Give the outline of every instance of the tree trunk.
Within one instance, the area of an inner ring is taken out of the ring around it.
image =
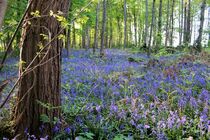
[[[160,48],[162,41],[162,0],[160,0],[159,5],[159,11],[158,24],[158,34],[157,37],[158,35],[157,40],[157,44],[156,51]]]
[[[187,43],[187,3],[185,0],[184,7],[184,35],[183,42],[186,47]]]
[[[113,36],[113,29],[112,22],[112,18],[110,18],[110,33],[109,44],[109,48],[112,48]]]
[[[151,45],[153,30],[154,25],[155,11],[155,0],[153,0],[152,9],[152,21],[150,29],[150,34],[149,43],[148,48],[149,46],[149,54],[151,49]]]
[[[66,43],[66,47],[65,47],[67,50],[67,54],[68,58],[70,54],[71,40],[71,27],[68,27],[70,28],[66,30],[67,32],[67,36],[66,34],[67,38]]]
[[[73,39],[72,44],[72,48],[75,48],[76,46],[76,35],[75,22],[73,22],[73,38],[72,36]]]
[[[148,0],[146,0],[145,3],[146,12],[145,15],[145,25],[144,38],[144,46],[147,47],[148,47],[148,36],[147,38],[148,34]]]
[[[122,37],[121,26],[120,21],[121,23],[120,18],[121,17],[117,17],[117,22],[119,35],[118,41],[118,45],[122,45]]]
[[[7,0],[0,0],[0,29],[1,29],[4,17],[6,11],[7,5]]]
[[[124,0],[124,48],[126,48],[127,44],[127,2],[128,1]]]
[[[165,42],[165,46],[168,46],[169,30],[169,13],[170,9],[169,11],[170,5],[170,4],[169,0],[168,0],[167,5],[167,17],[166,21],[167,19],[166,24],[166,31]]]
[[[101,40],[101,44],[100,55],[102,58],[105,54],[104,50],[105,44],[105,37],[106,23],[106,19],[107,9],[106,11],[107,5],[107,1],[105,0],[103,0],[103,16],[102,25]]]
[[[179,34],[179,45],[182,45],[183,33],[183,23],[184,17],[183,10],[184,0],[181,0],[181,18],[180,16],[181,19],[179,25],[180,25]],[[179,15],[180,15],[180,14],[179,13]]]
[[[137,47],[137,42],[138,44],[137,37],[137,21],[136,12],[136,8],[134,6],[134,25],[135,39],[135,47]]]
[[[172,5],[171,18],[170,17],[171,20],[170,25],[171,23],[171,27],[170,38],[170,46],[173,46],[173,39],[174,25],[174,10],[175,0],[172,0]]]
[[[50,110],[42,106],[38,101],[43,103],[52,105],[54,107],[58,107],[61,105],[60,90],[60,70],[62,41],[58,39],[55,39],[45,48],[35,60],[31,66],[31,68],[41,63],[48,62],[42,65],[41,65],[36,69],[20,78],[21,78],[17,95],[17,104],[13,115],[14,117],[15,134],[19,135],[18,140],[27,139],[24,135],[25,129],[29,133],[39,137],[41,133],[47,135],[52,136],[52,131],[53,127],[50,123],[45,125],[45,129],[41,132],[39,130],[42,124],[39,117],[43,114],[46,114],[52,122],[54,117],[59,118],[60,116],[60,108],[55,108]],[[25,23],[23,27],[22,36],[22,42],[20,45],[21,51],[20,58],[20,62],[25,62],[20,64],[20,75],[24,73],[25,68],[29,65],[34,58],[40,51],[40,47],[37,46],[41,43],[45,46],[49,41],[54,38],[57,34],[62,33],[61,30],[60,23],[53,17],[43,17],[45,18],[35,19],[35,18],[31,20],[31,24]],[[26,19],[32,18],[31,13],[39,9],[40,15],[48,15],[51,10],[55,13],[62,11],[63,13],[67,13],[68,6],[69,2],[68,0],[55,0],[49,4],[49,1],[43,0],[32,1],[31,7],[25,18]],[[49,35],[47,40],[43,38],[40,34],[44,34]]]
[[[188,9],[187,22],[186,36],[186,38],[187,46],[189,46],[191,38],[191,0],[188,0]]]
[[[86,42],[87,40],[86,45],[86,49],[89,49],[90,47],[90,29],[89,25],[87,25],[86,30]]]
[[[98,34],[99,22],[98,18],[99,18],[100,7],[100,3],[99,0],[96,8],[96,15],[95,28],[94,40],[93,53],[94,55],[97,47],[98,49]]]
[[[84,25],[83,24],[82,33],[82,48],[86,48],[86,29]]]
[[[202,43],[201,45],[202,39],[203,30],[204,18],[206,4],[206,0],[203,0],[201,8],[200,24],[199,33],[198,38],[197,38],[195,43],[194,44],[194,45],[199,53],[200,52],[202,51]]]

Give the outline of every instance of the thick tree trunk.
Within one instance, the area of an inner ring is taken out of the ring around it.
[[[199,53],[200,52],[202,51],[202,43],[201,45],[202,39],[203,30],[204,18],[206,4],[206,0],[203,0],[201,8],[200,24],[199,33],[198,38],[197,38],[195,43],[194,44],[194,45]]]
[[[105,0],[103,0],[103,16],[102,25],[101,40],[101,44],[100,55],[102,58],[105,54],[104,50],[105,46],[105,37],[106,23],[106,19],[107,9],[106,11],[107,5],[107,1]]]
[[[124,0],[124,48],[126,48],[127,44],[127,2],[128,1]]]
[[[60,92],[60,73],[61,53],[62,41],[58,39],[54,39],[43,51],[37,59],[33,62],[32,67],[36,66],[40,63],[48,61],[48,62],[40,66],[31,72],[23,76],[20,81],[19,88],[17,96],[17,103],[14,114],[15,134],[19,135],[18,140],[26,139],[24,132],[26,129],[28,133],[33,134],[38,137],[39,137],[41,133],[52,136],[52,125],[48,124],[45,125],[45,129],[40,133],[39,129],[42,124],[39,117],[43,114],[46,114],[52,121],[54,117],[60,118],[60,109],[58,108],[53,109],[49,110],[38,103],[38,101],[47,104],[49,104],[55,107],[59,107],[61,105]],[[40,50],[40,42],[44,46],[59,33],[61,32],[61,27],[58,21],[53,17],[48,17],[37,19],[32,19],[30,24],[27,22],[24,24],[22,34],[22,42],[20,46],[21,49],[20,60],[22,62],[20,66],[20,76],[24,71],[25,69],[31,62]],[[40,15],[48,15],[51,9],[55,14],[59,11],[66,13],[68,8],[69,0],[55,0],[51,2],[44,0],[37,0],[32,2],[32,4],[28,13],[25,18],[26,19],[32,18],[31,13],[39,9]],[[43,38],[40,34],[44,34],[49,35],[47,40]]]
[[[96,15],[95,28],[94,40],[93,53],[94,55],[97,47],[98,49],[98,34],[99,22],[98,18],[99,19],[100,6],[100,2],[98,2],[96,9]]]
[[[4,17],[5,11],[6,13],[7,4],[7,0],[0,0],[0,30],[1,28]]]

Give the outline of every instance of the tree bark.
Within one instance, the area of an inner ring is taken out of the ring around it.
[[[15,132],[16,135],[19,135],[18,140],[26,139],[24,132],[26,129],[28,133],[35,135],[38,139],[40,137],[41,133],[49,136],[50,137],[52,136],[52,132],[53,126],[50,124],[46,124],[44,130],[40,133],[39,129],[42,124],[39,117],[43,114],[46,114],[52,121],[54,117],[60,118],[60,109],[58,108],[53,109],[49,110],[38,103],[38,101],[43,103],[52,105],[54,107],[58,107],[61,105],[60,90],[60,71],[61,55],[62,40],[56,39],[51,42],[35,60],[32,64],[32,67],[36,66],[40,63],[47,62],[29,73],[20,78],[19,89],[17,95],[17,104],[13,115]],[[31,21],[31,25],[27,22],[24,24],[22,32],[22,38],[20,46],[21,50],[20,57],[21,64],[19,70],[21,75],[34,58],[40,51],[40,47],[37,47],[42,43],[44,47],[50,40],[54,38],[57,34],[62,33],[60,24],[54,17],[46,17],[38,19],[34,18]],[[55,0],[51,2],[44,0],[37,0],[32,2],[32,4],[25,18],[26,19],[32,18],[31,13],[37,10],[40,12],[40,15],[48,15],[51,10],[55,13],[61,11],[66,14],[68,9],[69,1],[67,0]],[[40,34],[44,34],[48,35],[48,40],[44,39]],[[52,58],[52,61],[48,60]]]
[[[0,0],[0,29],[1,29],[4,17],[6,11],[7,5],[7,0]]]

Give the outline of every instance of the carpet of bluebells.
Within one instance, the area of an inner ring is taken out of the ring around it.
[[[132,53],[127,51],[111,49],[113,50],[106,50],[105,58],[101,58],[97,55],[93,55],[91,51],[79,50],[72,51],[71,57],[63,57],[62,64],[62,107],[63,111],[62,118],[56,122],[54,127],[55,139],[76,139],[80,140],[101,139],[119,140],[148,139],[153,139],[166,140],[190,138],[207,140],[210,136],[210,67],[199,61],[184,61],[183,56],[179,54],[168,56],[156,57],[157,62],[153,64],[145,54]],[[14,76],[17,72],[17,68],[12,68],[4,73],[0,73],[0,78],[10,75]],[[140,61],[128,61],[130,57]]]

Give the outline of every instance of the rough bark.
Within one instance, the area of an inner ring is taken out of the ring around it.
[[[2,24],[6,10],[7,6],[7,0],[0,0],[0,28],[1,30]]]
[[[16,135],[19,135],[18,140],[26,139],[24,132],[26,129],[28,133],[33,134],[38,137],[39,137],[41,133],[52,136],[52,132],[53,126],[49,124],[45,124],[45,129],[40,133],[39,129],[42,124],[39,117],[43,114],[46,114],[52,121],[54,117],[60,118],[60,109],[58,108],[52,109],[50,110],[44,107],[37,102],[38,101],[46,104],[47,103],[55,107],[59,107],[61,105],[60,92],[60,73],[61,53],[62,41],[58,39],[54,39],[43,51],[37,59],[33,62],[32,67],[36,66],[40,63],[44,62],[48,62],[40,66],[31,72],[23,76],[20,81],[19,88],[17,95],[17,104],[13,115],[15,132]],[[38,44],[42,43],[44,46],[61,31],[61,27],[59,22],[53,17],[44,17],[46,18],[37,19],[35,18],[31,20],[31,24],[25,23],[24,24],[22,32],[22,38],[20,46],[21,49],[20,60],[22,62],[20,66],[20,74],[22,74],[27,66],[28,66],[40,50]],[[55,0],[51,2],[44,0],[37,0],[32,2],[32,4],[25,18],[26,19],[32,18],[30,13],[36,11],[36,10],[40,11],[40,15],[48,15],[51,9],[55,13],[62,11],[63,13],[67,13],[68,6],[69,2],[68,0]],[[44,34],[49,35],[49,39],[47,40],[40,36],[40,34]],[[48,61],[50,58],[55,58],[51,61]]]

